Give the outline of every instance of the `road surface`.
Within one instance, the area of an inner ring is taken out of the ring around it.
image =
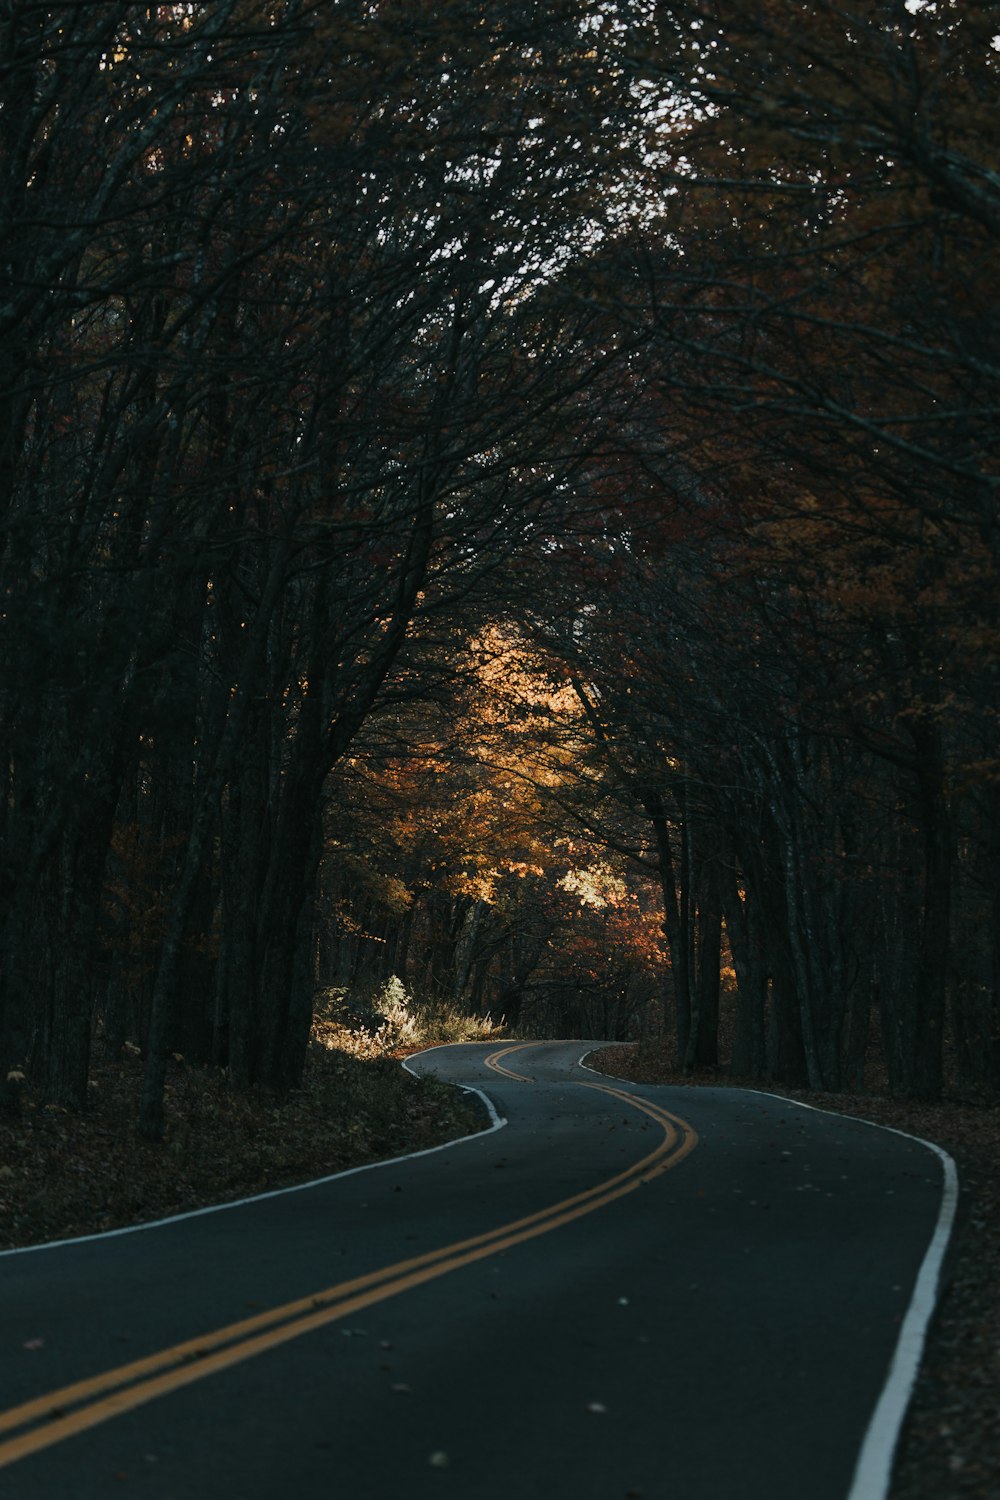
[[[907,1385],[905,1347],[890,1378],[898,1343],[918,1345],[948,1224],[941,1208],[949,1166],[929,1147],[905,1137],[746,1090],[636,1087],[580,1068],[590,1043],[447,1046],[418,1055],[410,1066],[482,1091],[495,1111],[491,1128],[458,1144],[295,1190],[129,1232],[0,1256],[0,1497],[4,1500],[320,1500],[510,1500],[878,1500]]]

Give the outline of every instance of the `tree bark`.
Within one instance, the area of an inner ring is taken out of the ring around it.
[[[924,723],[914,726],[913,734],[917,755],[917,774],[924,843],[923,900],[918,940],[919,954],[913,1035],[910,1039],[911,1075],[908,1092],[915,1098],[932,1101],[940,1099],[943,1081],[943,1046],[951,945],[951,911],[954,833],[945,785],[945,768],[940,730],[933,724]]]

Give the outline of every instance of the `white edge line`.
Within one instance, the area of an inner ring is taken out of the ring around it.
[[[914,1284],[909,1306],[900,1329],[888,1374],[866,1430],[846,1500],[887,1500],[893,1461],[902,1425],[913,1393],[930,1321],[938,1301],[941,1271],[954,1224],[959,1196],[959,1182],[956,1164],[950,1154],[935,1143],[893,1127],[842,1112],[825,1109],[783,1095],[750,1088],[739,1088],[731,1091],[749,1093],[836,1118],[846,1118],[902,1137],[924,1146],[940,1158],[943,1171],[942,1196],[938,1218]],[[594,1048],[581,1055],[579,1066],[598,1073],[582,1060],[598,1049]]]
[[[490,1097],[483,1091],[473,1086],[453,1085],[460,1088],[463,1092],[477,1095],[485,1105],[491,1122],[489,1131],[481,1131],[476,1135],[483,1135],[505,1126],[508,1122],[506,1118],[499,1115]],[[466,1140],[474,1139],[478,1136],[466,1136],[420,1152],[409,1154],[416,1156],[428,1154],[433,1151],[437,1151]],[[466,1042],[442,1043],[410,1055],[420,1056],[452,1046],[468,1045]],[[411,1069],[408,1057],[401,1059],[401,1067],[415,1078],[423,1076]],[[366,1164],[369,1166],[387,1165],[391,1162]],[[393,1161],[406,1160],[405,1156],[393,1159]],[[355,1171],[368,1169],[363,1167],[349,1170]]]
[[[938,1144],[905,1131],[843,1112],[829,1110],[781,1095],[753,1089],[742,1090],[835,1118],[846,1118],[914,1142],[933,1152],[942,1161],[942,1194],[938,1217],[916,1278],[907,1311],[902,1323],[886,1380],[867,1427],[846,1500],[887,1500],[896,1448],[918,1374],[927,1333],[939,1296],[941,1272],[954,1224],[959,1196],[959,1177],[953,1157]]]
[[[477,1095],[485,1104],[491,1123],[487,1129],[414,1152],[367,1163],[322,1177],[245,1197],[186,1211],[175,1215],[86,1235],[8,1249],[0,1251],[0,1259],[46,1250],[59,1249],[159,1228],[191,1219],[242,1207],[289,1194],[304,1191],[371,1170],[388,1167],[446,1150],[463,1143],[479,1139],[507,1125],[507,1118],[499,1115],[491,1099],[481,1090],[471,1086],[457,1085],[463,1092]],[[411,1076],[420,1077],[408,1064],[408,1059],[402,1059],[401,1064]],[[446,1043],[439,1046],[467,1045],[463,1043]],[[441,1049],[434,1047],[424,1050],[429,1052]]]
[[[895,1450],[916,1381],[928,1328],[938,1300],[941,1270],[953,1227],[959,1194],[959,1183],[956,1165],[949,1154],[935,1144],[889,1127],[883,1127],[932,1149],[942,1160],[944,1178],[941,1207],[937,1224],[919,1271],[908,1310],[902,1325],[886,1382],[867,1429],[858,1460],[848,1500],[883,1500],[888,1494]]]

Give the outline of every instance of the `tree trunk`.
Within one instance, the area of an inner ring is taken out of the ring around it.
[[[766,1074],[766,1032],[765,1025],[767,978],[756,930],[758,923],[756,899],[748,884],[744,898],[740,894],[738,869],[731,864],[728,871],[727,890],[723,902],[725,919],[737,982],[737,1012],[736,1031],[730,1069],[734,1076],[762,1079]]]
[[[152,999],[139,1113],[139,1133],[148,1139],[159,1140],[163,1132],[163,1096],[168,1048],[179,979],[182,949],[202,867],[218,817],[222,793],[243,740],[247,718],[260,683],[270,621],[283,583],[291,545],[286,539],[279,544],[270,561],[266,585],[249,631],[240,666],[238,685],[231,698],[215,704],[224,717],[216,732],[216,745],[199,792],[186,848],[172,895]]]
[[[1000,788],[994,786],[989,789],[986,803],[989,808],[987,854],[989,874],[989,912],[990,918],[989,935],[990,957],[989,988],[987,998],[987,1042],[983,1070],[984,1083],[994,1098],[1000,1091]]]
[[[664,913],[664,931],[670,960],[678,1053],[679,1058],[684,1058],[691,1024],[691,991],[689,971],[687,934],[682,924],[681,906],[675,876],[668,821],[664,801],[658,789],[648,789],[644,798],[644,805],[654,833]],[[664,1007],[664,1027],[669,1023],[666,1001]]]
[[[932,1101],[940,1099],[943,1081],[943,1047],[951,937],[951,901],[954,837],[945,786],[945,773],[940,731],[934,725],[919,725],[913,730],[917,754],[917,771],[924,840],[923,905],[920,922],[914,1032],[910,1040],[912,1064],[909,1092],[915,1098]]]
[[[686,1073],[696,1069],[715,1069],[718,1065],[718,1033],[720,990],[722,912],[719,888],[719,871],[713,860],[703,872],[701,882],[701,896],[695,920],[697,938],[696,1007],[683,1066]]]

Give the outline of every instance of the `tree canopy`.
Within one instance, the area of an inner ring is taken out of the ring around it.
[[[169,1054],[225,1069],[233,1087],[287,1095],[300,1078],[317,996],[343,985],[370,993],[394,974],[425,995],[542,1031],[628,1036],[674,1027],[683,1063],[838,1089],[881,1058],[897,1092],[938,1097],[948,1069],[968,1088],[995,1092],[1000,1074],[1000,825],[996,298],[1000,197],[993,110],[1000,59],[991,6],[946,0],[862,5],[768,0],[652,5],[399,3],[50,6],[15,0],[0,21],[0,702],[6,790],[0,814],[0,1089],[27,1070],[56,1105],[84,1108],[91,1046],[143,1048],[142,1131],[159,1134]]]

